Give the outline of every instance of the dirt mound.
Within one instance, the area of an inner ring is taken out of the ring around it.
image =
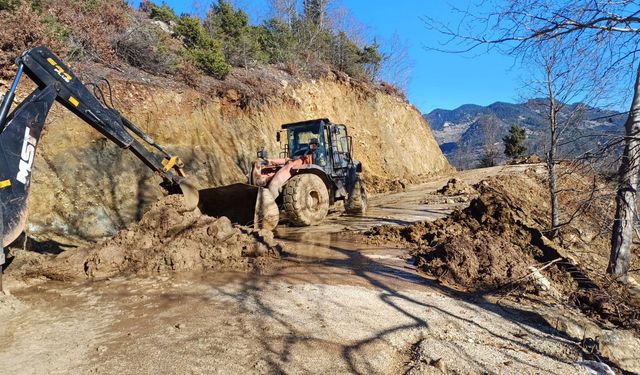
[[[396,192],[405,191],[407,187],[411,184],[417,183],[420,179],[416,178],[410,180],[406,179],[392,179],[376,176],[369,175],[365,173],[364,177],[367,187],[367,191],[371,193],[379,193]]]
[[[454,196],[466,194],[472,194],[476,192],[475,189],[470,186],[464,181],[460,179],[456,178],[451,178],[447,183],[447,184],[440,189],[435,192],[438,194],[449,196]]]
[[[556,240],[552,241],[545,235],[550,211],[545,175],[530,169],[524,175],[492,177],[474,186],[478,194],[466,208],[454,211],[449,217],[431,222],[423,222],[403,227],[387,226],[373,228],[367,234],[377,240],[413,245],[415,263],[422,271],[455,288],[471,292],[488,292],[501,290],[505,286],[520,288],[520,292],[556,302],[560,300],[580,309],[585,315],[599,322],[638,330],[640,326],[635,311],[638,298],[631,298],[629,288],[619,286],[608,278],[605,272],[608,259],[608,241],[610,237],[606,224],[610,223],[611,201],[606,183],[589,176],[574,173],[563,179],[559,201],[565,215],[573,215],[569,224],[562,227]],[[585,206],[585,198],[589,198],[589,204]]]
[[[532,164],[539,164],[544,162],[544,160],[539,156],[535,154],[533,154],[528,156],[519,158],[513,159],[507,162],[507,164],[511,165]]]
[[[120,231],[115,237],[94,246],[65,251],[48,262],[30,262],[36,267],[25,274],[32,275],[42,275],[52,279],[63,280],[85,278],[103,278],[121,274],[148,274],[185,271],[200,271],[210,269],[243,270],[253,270],[267,265],[269,260],[279,256],[280,246],[269,231],[258,231],[243,227],[234,226],[226,217],[216,218],[201,214],[198,210],[189,211],[184,208],[182,196],[169,196],[151,205],[138,223]]]
[[[536,245],[532,244],[540,234],[539,229],[543,223],[530,222],[522,208],[540,212],[539,207],[528,205],[518,197],[516,186],[534,193],[541,193],[542,186],[536,183],[533,177],[518,178],[516,183],[512,182],[513,177],[499,176],[482,182],[475,187],[481,195],[474,199],[467,208],[453,212],[449,217],[432,222],[424,222],[405,227],[396,227],[390,226],[375,228],[369,235],[382,236],[389,240],[399,239],[417,245],[415,253],[416,264],[419,268],[446,283],[459,286],[471,291],[479,291],[498,287],[528,274],[528,267],[546,260],[545,255]],[[453,179],[438,192],[442,194],[452,194],[464,190],[473,190],[466,183]]]

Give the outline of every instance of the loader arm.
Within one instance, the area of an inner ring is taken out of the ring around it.
[[[31,170],[37,145],[49,111],[55,100],[61,104],[118,146],[129,150],[147,166],[163,178],[161,186],[171,194],[183,193],[187,199],[187,204],[195,208],[198,202],[198,191],[186,182],[180,159],[170,154],[145,133],[114,109],[102,104],[64,63],[46,47],[38,47],[25,51],[16,61],[18,70],[12,86],[5,96],[0,107],[0,245],[5,246],[15,240],[22,231],[26,221],[27,201],[31,178]],[[39,86],[9,114],[19,80],[24,73]],[[155,148],[162,156],[158,156],[130,134],[129,130],[149,146]],[[0,265],[4,262],[0,254]]]

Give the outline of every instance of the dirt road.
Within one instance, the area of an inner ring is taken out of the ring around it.
[[[446,178],[401,192],[372,198],[368,216],[358,219],[333,215],[324,226],[312,228],[282,228],[277,231],[288,252],[270,271],[260,275],[225,273],[146,278],[122,278],[86,283],[48,282],[14,290],[13,296],[0,298],[0,374],[39,374],[94,373],[98,374],[321,373],[441,373],[443,369],[453,373],[548,373],[561,374],[586,372],[574,364],[579,358],[577,347],[554,332],[532,314],[498,307],[479,297],[455,292],[422,277],[407,263],[405,250],[366,245],[352,232],[384,223],[400,224],[439,217],[450,211],[455,204],[420,204],[426,194],[442,186]],[[522,166],[471,171],[460,176],[470,183],[489,175],[519,170]]]

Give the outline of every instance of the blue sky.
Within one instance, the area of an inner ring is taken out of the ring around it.
[[[356,19],[366,27],[366,33],[370,38],[377,37],[383,43],[395,34],[407,47],[413,66],[410,84],[407,91],[410,101],[422,111],[426,113],[436,108],[452,109],[467,103],[486,105],[498,101],[518,101],[521,86],[520,73],[512,58],[501,55],[497,52],[468,56],[431,51],[424,46],[440,47],[444,37],[437,32],[428,30],[420,18],[425,16],[437,19],[441,22],[456,25],[459,16],[451,11],[451,4],[465,6],[469,1],[453,0],[448,1],[428,0],[400,0],[393,2],[378,0],[339,0],[340,5],[347,8]],[[252,23],[258,23],[268,15],[267,0],[233,0],[234,4],[243,9],[250,15]],[[205,9],[209,2],[200,2],[166,0],[167,4],[174,8],[178,14],[184,12],[193,13],[195,9]]]

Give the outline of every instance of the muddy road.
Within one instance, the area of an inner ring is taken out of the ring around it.
[[[0,374],[176,374],[357,373],[363,374],[432,373],[491,373],[564,374],[585,372],[574,363],[581,357],[576,345],[553,331],[536,316],[528,312],[498,307],[482,298],[451,290],[419,275],[407,261],[407,250],[367,244],[354,232],[381,224],[402,224],[445,216],[458,204],[446,201],[438,204],[421,203],[427,194],[441,187],[447,177],[400,192],[371,198],[368,216],[361,218],[344,217],[335,212],[323,226],[311,228],[279,228],[276,235],[285,243],[287,252],[272,268],[258,275],[229,272],[153,277],[114,278],[96,282],[43,282],[30,285],[7,285],[13,295],[0,298]],[[493,174],[518,172],[524,166],[470,171],[459,175],[470,184]]]

